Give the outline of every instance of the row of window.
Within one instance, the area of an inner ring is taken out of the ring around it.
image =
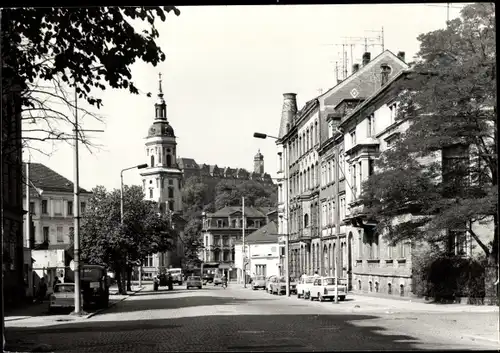
[[[156,178],[156,187],[159,188],[164,189],[165,185],[165,179],[163,178]],[[168,185],[169,185],[169,189],[173,189],[174,184],[174,180],[172,179],[167,179]],[[143,179],[143,187],[145,190],[146,186],[146,181],[147,180]],[[153,180],[151,180],[150,179],[149,184],[153,184]],[[173,195],[173,190],[172,193]],[[170,190],[169,191],[170,193]],[[172,197],[173,199],[173,196]]]
[[[242,228],[243,224],[243,219],[237,218],[239,219],[231,219],[230,224],[228,219],[217,219],[215,224],[217,228]],[[266,223],[262,220],[258,219],[257,220],[245,218],[246,228],[260,228]],[[205,229],[210,227],[212,223],[212,219],[204,220],[203,226]]]
[[[230,261],[234,261],[235,257],[235,251],[234,249],[232,250],[227,250],[221,251],[217,250],[211,251],[206,250],[204,253],[204,257],[205,257],[204,261],[211,262]]]
[[[63,215],[63,200],[50,200],[53,207],[54,215]],[[41,199],[41,215],[49,215],[49,200],[45,200]],[[73,201],[67,201],[66,206],[66,215],[72,216],[74,211],[74,205]],[[35,202],[31,200],[30,205],[30,215],[37,215],[36,211]],[[86,206],[86,202],[80,202],[80,213],[83,214],[85,210]]]
[[[221,236],[217,237],[214,236],[214,245],[216,244],[220,246],[229,246],[235,243],[236,237]],[[209,244],[209,237],[207,234],[205,237],[205,246],[208,246]]]
[[[313,124],[305,130],[302,134],[291,141],[289,146],[290,156],[290,163],[294,163],[303,155],[320,141],[319,134],[319,127],[317,119]]]
[[[49,244],[50,242],[50,227],[46,226],[42,226],[42,237],[41,242]],[[56,235],[55,239],[57,243],[63,243],[64,241],[64,227],[62,226],[57,226],[56,229]],[[74,227],[69,227],[68,230],[68,234],[67,232],[68,237],[73,233]],[[34,234],[36,234],[36,226],[34,226],[33,229]]]
[[[331,200],[322,202],[322,227],[331,226],[335,225],[335,202]],[[341,196],[339,200],[340,204],[340,222],[345,218],[346,212],[346,205],[345,196]]]

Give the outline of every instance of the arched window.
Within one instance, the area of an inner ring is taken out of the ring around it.
[[[151,155],[150,161],[151,163],[151,167],[154,167],[155,163],[154,165],[154,155]]]
[[[361,292],[362,286],[361,280],[358,280],[358,290],[360,290]]]
[[[172,158],[170,154],[167,154],[166,157],[166,163],[169,168],[171,166]]]
[[[304,228],[310,227],[309,226],[309,218],[308,214],[305,214],[304,217]]]
[[[311,169],[311,179],[312,187],[316,187],[315,178],[316,180],[315,173],[314,164],[313,166],[312,164]]]
[[[392,284],[390,283],[389,282],[387,286],[388,290],[388,294],[392,294]]]
[[[404,295],[404,286],[402,283],[400,286],[400,296],[403,297]]]

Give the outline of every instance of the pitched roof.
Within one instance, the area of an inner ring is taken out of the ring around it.
[[[30,163],[29,178],[33,186],[44,191],[64,192],[71,193],[74,191],[74,186],[73,182],[46,166],[40,163]],[[26,175],[26,165],[27,164],[23,163],[22,173],[24,179]],[[90,192],[80,187],[80,193],[90,193]],[[33,196],[37,196],[35,191],[33,190],[34,193]],[[23,192],[25,189],[23,187]]]
[[[278,237],[279,239],[278,230],[278,226],[275,221],[271,221],[264,226],[260,228],[248,235],[244,240],[248,243],[278,243]]]
[[[410,69],[404,69],[399,72],[390,79],[386,84],[382,86],[371,95],[358,105],[343,119],[342,124],[343,124],[353,116],[355,115],[362,109],[371,103],[380,93],[389,88],[392,84],[403,76],[407,74],[413,70]]]
[[[199,168],[199,167],[195,160],[191,158],[178,158],[178,164],[180,169],[191,168]]]
[[[207,214],[208,217],[228,217],[233,214],[237,212],[242,212],[242,207],[238,206],[227,206],[215,212]],[[245,207],[245,216],[253,218],[254,217],[259,217],[266,218],[266,208],[261,207],[257,208],[253,207]]]

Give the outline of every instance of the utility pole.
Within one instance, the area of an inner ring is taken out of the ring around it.
[[[449,21],[449,17],[450,3],[447,3],[447,24]]]
[[[335,212],[336,239],[335,254],[335,303],[338,304],[338,288],[339,276],[340,256],[339,257],[340,251],[340,213],[339,190],[339,175],[340,171],[339,162],[339,149],[337,145],[335,148],[335,176],[336,180],[335,185],[335,205],[336,203]]]
[[[31,228],[30,199],[30,186],[29,182],[30,174],[30,161],[31,159],[28,153],[28,160],[26,163],[26,211],[27,209],[26,218],[25,230],[26,234],[26,248],[30,248],[30,233]]]
[[[78,149],[79,131],[78,120],[77,91],[77,87],[75,82],[75,124],[74,131],[75,135],[74,148],[74,206],[73,204],[74,212],[74,278],[75,286],[74,307],[75,305],[74,314],[79,316],[81,313],[81,304],[80,261],[80,240],[79,236],[80,224],[80,212],[79,189],[79,154]]]
[[[242,271],[242,275],[244,284],[244,288],[246,288],[246,258],[245,237],[245,228],[246,224],[245,219],[245,199],[246,198],[242,197],[242,252],[243,256]]]

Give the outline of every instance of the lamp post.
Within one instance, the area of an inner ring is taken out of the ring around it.
[[[126,168],[121,170],[120,175],[120,211],[121,223],[123,226],[124,216],[124,209],[123,184],[123,172],[128,170],[135,169],[143,169],[148,167],[148,165],[146,164],[141,164],[132,167]],[[141,287],[142,283],[142,262],[140,262],[139,265],[139,287]]]
[[[290,283],[289,260],[289,233],[290,227],[289,218],[289,187],[290,183],[289,158],[289,150],[287,149],[285,150],[286,156],[286,177],[285,177],[287,181],[286,186],[286,218],[285,218],[287,226],[287,231],[285,235],[285,265],[286,273],[285,277],[286,283],[286,295],[290,297]],[[279,141],[281,140],[277,137],[269,135],[263,133],[255,132],[253,135],[254,138],[264,139],[269,138]]]
[[[74,212],[74,268],[74,273],[75,293],[79,294],[81,293],[80,272],[80,236],[79,232],[80,228],[80,216],[79,173],[79,147],[78,145],[80,132],[104,132],[104,130],[94,130],[80,129],[78,121],[78,105],[77,103],[78,99],[76,82],[74,83],[75,93],[75,113],[74,130],[73,128],[75,142],[74,143],[74,206],[73,204]],[[75,309],[73,314],[78,315],[84,315],[81,309],[81,295],[75,295],[74,303]]]

